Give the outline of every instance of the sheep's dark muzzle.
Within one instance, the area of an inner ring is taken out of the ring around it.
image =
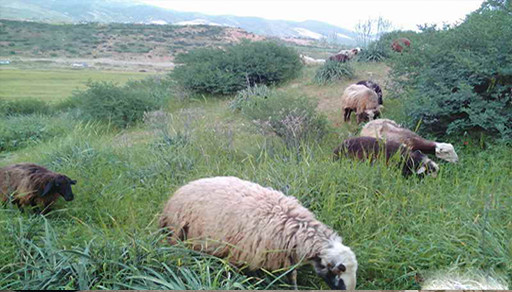
[[[331,272],[329,272],[326,276],[322,277],[324,280],[332,290],[346,290],[346,286],[343,280],[338,276]]]

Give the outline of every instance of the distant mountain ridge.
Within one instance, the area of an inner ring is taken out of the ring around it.
[[[217,25],[239,27],[250,32],[262,35],[280,37],[293,37],[317,39],[327,38],[331,41],[335,41],[341,44],[351,45],[355,44],[356,35],[353,31],[318,21],[309,21],[298,22],[282,20],[271,20],[255,17],[242,17],[227,15],[216,16],[199,13],[175,11],[140,3],[117,0],[104,1],[100,0],[1,0],[0,5],[0,19],[25,20],[48,22],[57,22],[76,23],[80,22],[121,23],[176,24],[180,25],[197,24]]]

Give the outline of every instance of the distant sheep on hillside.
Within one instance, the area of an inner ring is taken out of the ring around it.
[[[325,63],[325,59],[315,59],[308,56],[302,55],[300,55],[300,57],[302,61],[303,64],[308,65],[314,65],[323,64]]]
[[[336,54],[329,57],[329,60],[334,61],[341,62],[345,62],[351,59],[357,55],[361,50],[360,48],[356,48],[354,49],[346,50],[342,50]]]
[[[406,47],[410,47],[411,43],[411,42],[409,39],[405,38],[401,38],[393,40],[392,46],[391,46],[394,51],[397,52],[402,52],[405,46]]]
[[[252,270],[263,268],[270,271],[287,268],[306,260],[312,263],[317,274],[324,279],[332,289],[355,289],[357,265],[356,257],[349,247],[342,244],[342,239],[332,229],[315,219],[314,214],[300,204],[294,197],[286,196],[280,192],[257,184],[234,177],[214,177],[196,180],[178,189],[168,201],[160,218],[160,227],[171,230],[169,240],[172,245],[178,240],[186,240],[193,248],[216,256],[225,258],[235,265],[247,265]],[[292,271],[292,281],[296,289],[296,271]]]

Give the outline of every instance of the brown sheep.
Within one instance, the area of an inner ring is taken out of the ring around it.
[[[233,264],[238,266],[247,265],[251,271],[262,268],[272,271],[291,267],[304,260],[311,261],[317,274],[324,279],[332,289],[355,289],[357,264],[355,256],[349,247],[343,245],[341,237],[334,231],[316,219],[313,213],[301,205],[297,199],[270,188],[266,188],[254,183],[234,177],[214,177],[196,180],[178,189],[166,204],[160,219],[160,227],[170,230],[169,242],[174,245],[179,240],[187,240],[193,249],[202,251],[220,257],[226,258]],[[296,270],[291,273],[293,283],[296,288]]]
[[[328,58],[328,60],[332,61],[339,62],[343,63],[351,59],[350,58],[348,55],[341,53],[339,54],[333,55]]]
[[[62,174],[56,173],[36,164],[26,163],[21,163],[4,167],[0,169],[0,193],[3,202],[10,201],[15,204],[21,209],[25,206],[42,207],[42,214],[47,213],[59,196],[63,196],[66,201],[71,201],[75,197],[70,186],[76,184],[76,180],[72,180],[68,177]]]
[[[346,122],[350,121],[350,116],[352,111],[356,111],[357,123],[360,123],[367,120],[372,120],[380,115],[380,111],[384,106],[379,105],[379,101],[377,93],[373,90],[363,85],[352,84],[344,90],[341,100],[342,100],[342,109],[344,117],[344,121]]]
[[[334,160],[338,160],[342,156],[343,156],[360,160],[368,160],[372,161],[381,155],[385,155],[386,163],[388,163],[390,158],[399,152],[400,158],[400,166],[403,162],[402,175],[406,178],[414,173],[418,175],[429,174],[436,178],[439,166],[419,150],[413,151],[409,150],[406,146],[400,143],[392,141],[385,141],[371,137],[356,137],[345,140],[344,142],[334,149]]]
[[[361,131],[360,136],[372,137],[382,139],[389,141],[392,140],[406,145],[413,150],[419,150],[426,154],[431,154],[441,159],[454,163],[458,162],[458,156],[452,144],[448,143],[444,143],[427,140],[410,130],[402,127],[392,120],[386,119],[377,119],[366,124]]]

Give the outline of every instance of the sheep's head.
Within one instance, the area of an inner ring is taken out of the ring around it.
[[[437,157],[444,160],[455,163],[458,162],[458,156],[455,151],[453,145],[449,143],[436,143],[436,149],[435,147],[436,157]]]
[[[66,201],[70,201],[74,199],[74,195],[72,191],[71,185],[76,184],[76,180],[72,180],[68,177],[64,175],[58,175],[53,179],[46,184],[42,194],[43,197],[50,193],[56,193],[62,195]]]
[[[361,113],[359,117],[361,121],[371,121],[380,118],[381,112],[381,110],[385,107],[381,105],[380,105],[376,107],[378,108],[366,110],[362,113]]]
[[[354,290],[356,285],[356,272],[358,266],[355,255],[349,247],[345,246],[341,243],[341,238],[338,237],[334,240],[330,241],[328,247],[323,250],[320,254],[313,258],[313,265],[317,274],[324,279],[331,289],[338,290]]]

